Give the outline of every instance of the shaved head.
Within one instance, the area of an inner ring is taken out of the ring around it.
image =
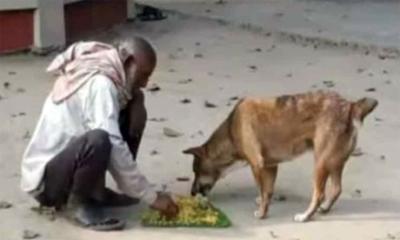
[[[149,61],[153,63],[156,63],[157,59],[155,50],[151,44],[145,39],[141,37],[134,37],[133,40],[135,47],[135,53],[139,55],[144,54],[148,61]]]
[[[155,49],[149,41],[142,37],[135,36],[129,39],[124,40],[119,42],[116,47],[123,62],[127,80],[127,86],[130,91],[134,91],[138,88],[141,88],[146,86],[152,73],[153,72],[157,62],[157,57]]]
[[[125,39],[117,43],[117,48],[121,56],[122,61],[125,62],[129,57],[133,56],[138,57],[142,57],[146,58],[145,60],[151,63],[156,63],[157,59],[156,52],[154,48],[150,42],[146,39],[142,37],[136,36],[134,37],[129,39]]]

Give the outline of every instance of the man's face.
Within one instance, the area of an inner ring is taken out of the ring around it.
[[[127,77],[128,84],[132,90],[139,88],[141,88],[146,87],[149,81],[149,79],[154,70],[156,63],[143,54],[139,54],[133,58],[129,58],[125,64],[126,78]]]

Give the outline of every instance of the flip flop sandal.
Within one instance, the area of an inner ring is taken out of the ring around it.
[[[80,222],[77,218],[76,220],[79,225],[85,228],[86,228],[97,231],[112,231],[123,230],[125,226],[125,222],[121,220],[110,218],[108,218],[103,220],[94,222],[86,223]]]
[[[125,226],[125,221],[120,220],[115,218],[111,218],[104,216],[101,208],[95,208],[87,207],[79,209],[76,213],[74,217],[75,223],[82,227],[90,229],[97,231],[109,231],[122,230]]]

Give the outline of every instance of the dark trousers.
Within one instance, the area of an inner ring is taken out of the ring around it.
[[[96,129],[88,132],[69,143],[66,148],[57,155],[46,165],[44,177],[44,191],[36,198],[41,205],[59,208],[66,204],[69,196],[72,193],[84,201],[101,199],[102,193],[105,188],[105,176],[110,159],[110,155],[112,146],[107,131]],[[133,156],[133,160],[135,160],[147,119],[147,115],[144,103],[144,94],[139,90],[134,96],[127,106],[120,114],[120,128],[122,136],[127,143]]]

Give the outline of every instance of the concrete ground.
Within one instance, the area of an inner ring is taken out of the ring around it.
[[[327,39],[337,42],[347,41],[367,45],[400,48],[400,4],[399,0],[277,0],[142,0],[142,2],[166,9],[196,16],[200,16],[226,22],[244,27],[251,27],[270,32],[282,32],[290,34],[299,34],[303,36]]]
[[[19,190],[21,156],[40,112],[42,103],[54,80],[43,71],[53,56],[39,57],[26,55],[4,56],[0,58],[0,180],[0,200],[12,202],[13,208],[0,209],[0,237],[6,240],[20,240],[25,228],[42,234],[39,239],[53,240],[158,239],[299,239],[304,240],[337,239],[367,240],[380,239],[400,239],[400,164],[398,160],[400,139],[400,125],[399,110],[400,72],[398,60],[384,59],[364,55],[346,50],[316,49],[285,43],[276,38],[254,33],[209,21],[171,15],[166,21],[128,24],[94,37],[92,39],[109,40],[135,34],[141,34],[151,39],[157,47],[159,55],[158,67],[152,81],[161,87],[161,91],[154,93],[146,92],[146,100],[150,118],[167,118],[165,122],[148,122],[138,159],[140,168],[154,182],[167,184],[170,191],[181,194],[189,194],[190,183],[176,182],[176,177],[191,176],[191,158],[180,153],[184,148],[202,143],[227,115],[231,108],[229,99],[234,96],[270,96],[327,88],[335,90],[352,99],[368,96],[377,98],[381,104],[366,121],[358,142],[364,154],[358,157],[352,157],[344,173],[344,191],[332,213],[326,216],[316,215],[313,221],[306,223],[295,223],[292,219],[294,214],[303,211],[308,205],[311,191],[312,155],[308,154],[295,161],[281,165],[276,187],[276,195],[286,195],[287,201],[274,201],[271,206],[268,220],[258,220],[253,217],[256,188],[249,169],[241,169],[219,182],[210,197],[214,204],[224,210],[234,223],[232,228],[220,230],[200,229],[147,229],[140,226],[139,215],[144,205],[122,209],[115,212],[129,220],[128,229],[122,232],[102,233],[81,229],[59,218],[52,222],[30,210],[36,203]],[[163,135],[162,127],[170,127],[184,133],[181,138],[169,138]],[[205,108],[203,103],[207,100],[216,104],[218,108]],[[191,103],[183,105],[180,101],[185,98],[191,99]],[[149,154],[156,149],[159,155]]]

